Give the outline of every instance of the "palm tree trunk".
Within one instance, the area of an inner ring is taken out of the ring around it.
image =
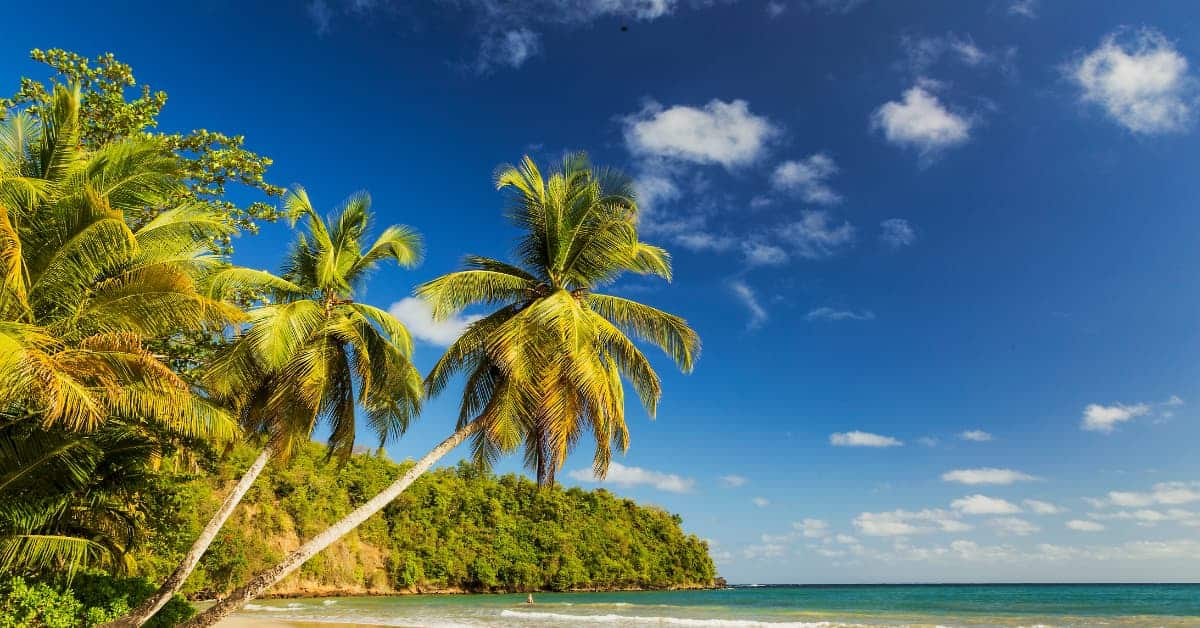
[[[251,580],[199,615],[182,624],[182,628],[194,628],[212,626],[240,608],[266,590],[286,577],[308,560],[375,514],[396,498],[415,480],[446,454],[482,427],[478,419],[462,427],[435,447],[397,480],[373,498],[285,557],[279,564],[254,576]]]
[[[101,628],[138,628],[148,621],[177,593],[194,569],[225,523],[262,471],[273,454],[273,450],[269,446],[264,448],[213,516],[176,569],[164,582],[154,595],[122,617],[101,626]]]

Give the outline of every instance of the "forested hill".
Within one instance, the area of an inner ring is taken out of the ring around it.
[[[686,587],[711,586],[716,575],[704,541],[681,530],[681,518],[657,508],[641,506],[602,490],[539,488],[524,476],[483,474],[466,464],[425,474],[383,512],[304,565],[298,572],[271,591],[275,595],[379,593],[425,591],[503,591]],[[185,594],[206,596],[227,591],[250,575],[277,562],[282,555],[391,483],[404,466],[370,454],[357,455],[342,466],[324,460],[324,448],[315,444],[298,452],[286,465],[270,467],[256,483],[186,585]],[[136,559],[136,571],[159,581],[172,568],[255,452],[243,447],[208,473],[189,475],[165,473],[157,482],[151,536]]]

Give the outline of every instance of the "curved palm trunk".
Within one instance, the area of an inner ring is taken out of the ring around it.
[[[221,601],[194,618],[182,624],[183,628],[194,628],[214,625],[286,577],[308,560],[375,514],[400,495],[415,480],[446,454],[460,444],[468,437],[480,429],[480,422],[475,420],[461,428],[430,451],[396,481],[370,500],[288,555],[277,565],[256,575],[248,582],[232,592]]]
[[[273,454],[273,450],[269,446],[264,448],[213,516],[174,572],[168,577],[154,595],[122,617],[101,626],[101,628],[138,628],[148,621],[177,593],[194,569],[225,523],[262,471]]]

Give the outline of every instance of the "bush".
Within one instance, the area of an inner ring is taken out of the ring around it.
[[[143,578],[118,578],[100,573],[79,573],[68,583],[63,579],[29,582],[18,576],[0,583],[0,628],[74,628],[97,625],[118,618],[151,595],[157,588]],[[191,617],[196,611],[177,594],[145,625],[152,628],[169,628]]]

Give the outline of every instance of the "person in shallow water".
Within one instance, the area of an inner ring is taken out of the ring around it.
[[[528,605],[532,605],[535,603],[534,602],[532,594],[527,594],[527,599],[525,603]]]

